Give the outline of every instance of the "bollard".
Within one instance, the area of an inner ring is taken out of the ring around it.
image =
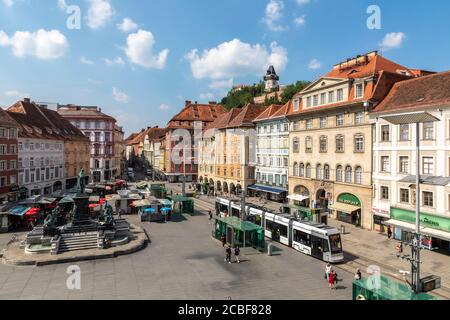
[[[268,256],[272,256],[273,250],[273,245],[272,244],[268,244]]]
[[[341,234],[345,235],[346,233],[346,229],[344,225],[341,225]]]

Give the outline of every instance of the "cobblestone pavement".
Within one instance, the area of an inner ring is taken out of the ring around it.
[[[339,278],[343,278],[337,290],[330,290],[323,278],[325,263],[301,254],[281,245],[276,245],[278,249],[275,256],[270,257],[248,249],[243,250],[242,263],[229,265],[224,262],[224,251],[221,245],[211,239],[211,227],[205,214],[206,206],[196,205],[200,212],[194,217],[188,216],[182,221],[162,224],[152,223],[142,223],[152,241],[146,249],[135,254],[114,259],[77,263],[81,270],[81,291],[71,291],[66,288],[68,264],[39,267],[13,267],[0,265],[0,299],[55,299],[59,300],[72,299],[201,299],[227,300],[230,296],[233,300],[242,299],[254,299],[258,300],[275,299],[311,299],[344,300],[351,299],[351,282],[354,275],[338,269]],[[5,244],[12,235],[0,235],[0,244]],[[129,216],[130,222],[139,224],[136,216]]]

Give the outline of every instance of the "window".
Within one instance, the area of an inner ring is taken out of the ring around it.
[[[321,117],[320,120],[320,128],[326,128],[327,124],[327,117]]]
[[[298,176],[299,174],[299,167],[297,162],[295,162],[293,168],[293,176]]]
[[[342,182],[343,180],[343,170],[342,166],[337,166],[336,171],[336,181],[338,182]]]
[[[357,84],[355,90],[356,88],[355,92],[355,96],[356,98],[360,98],[363,97],[364,91],[363,84]]]
[[[326,93],[322,93],[321,96],[320,100],[320,104],[322,105],[326,104],[326,95],[327,97]]]
[[[352,167],[351,166],[347,166],[345,170],[345,182],[348,183],[352,183],[353,177],[352,171]]]
[[[343,135],[340,135],[336,136],[336,152],[339,153],[343,153],[344,151],[344,137]]]
[[[343,101],[344,97],[343,96],[343,89],[338,89],[337,92],[337,100],[338,102]]]
[[[409,189],[400,189],[400,202],[405,204],[409,204],[410,201],[409,196]]]
[[[5,155],[7,150],[6,145],[0,145],[0,153],[1,155]]]
[[[432,122],[424,122],[423,125],[423,140],[433,140],[434,138],[434,123]]]
[[[344,115],[337,115],[336,118],[336,126],[344,126]]]
[[[384,125],[382,126],[381,127],[381,141],[384,142],[390,142],[390,126],[388,125]]]
[[[334,101],[334,91],[330,91],[328,94],[328,103],[333,103]]]
[[[13,170],[17,169],[17,164],[16,160],[11,160],[10,163],[10,169]]]
[[[284,124],[284,131],[287,132],[289,131],[289,124]]]
[[[306,169],[306,178],[311,178],[312,168],[310,164],[307,164]]]
[[[0,171],[8,170],[7,169],[7,162],[2,160],[1,162],[0,160]]]
[[[319,97],[318,95],[314,95],[313,98],[313,106],[317,106],[318,105]]]
[[[423,206],[428,207],[434,207],[434,203],[433,194],[434,193],[425,191],[423,193]]]
[[[401,156],[399,159],[399,173],[406,174],[410,173],[409,172],[409,157],[405,156]]]
[[[300,101],[299,99],[295,99],[294,102],[294,112],[298,112],[299,110]]]
[[[299,122],[297,121],[296,120],[293,124],[293,130],[295,131],[299,130]]]
[[[320,151],[321,153],[325,153],[327,152],[328,142],[327,137],[325,136],[321,136],[320,139]]]
[[[381,159],[381,172],[385,172],[386,173],[390,172],[390,160],[388,156],[382,156]]]
[[[423,157],[423,174],[426,175],[434,175],[434,159],[431,157]]]
[[[0,137],[7,137],[7,129],[2,127],[1,129],[0,127]]]
[[[307,107],[311,107],[311,97],[307,97],[306,99],[306,103]]]
[[[302,162],[299,167],[299,175],[300,177],[304,177],[305,175],[305,166]]]
[[[313,149],[312,137],[311,139],[311,137],[307,137],[305,140],[305,152],[308,153],[312,153]]]
[[[357,112],[355,115],[355,124],[357,125],[362,124],[364,116],[363,112]]]
[[[323,179],[323,174],[322,167],[319,163],[316,168],[316,179],[321,180]]]
[[[329,165],[325,165],[324,168],[324,180],[330,180],[330,169]]]
[[[288,167],[288,163],[289,159],[287,158],[283,158],[283,165],[286,169]]]
[[[399,140],[402,141],[409,141],[410,139],[410,137],[409,132],[410,128],[409,124],[402,124],[404,125],[400,125]]]
[[[300,151],[300,145],[299,140],[298,138],[294,138],[293,141],[293,152],[295,153],[299,153]]]
[[[356,167],[355,172],[355,184],[362,184],[363,182],[363,172],[361,167]]]
[[[313,128],[313,121],[312,119],[308,119],[307,121],[306,119],[306,129],[307,129],[309,130]]]
[[[389,187],[385,186],[381,186],[381,194],[380,196],[381,200],[389,200],[390,196],[389,193]]]
[[[355,152],[364,152],[364,136],[360,134],[356,134],[358,135],[355,135]]]

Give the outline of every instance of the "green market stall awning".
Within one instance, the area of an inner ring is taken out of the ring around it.
[[[222,217],[216,216],[215,219],[222,222],[235,229],[235,230],[239,230],[244,232],[256,231],[262,229],[261,227],[248,221],[244,221],[237,217]]]
[[[437,298],[429,294],[423,293],[419,294],[415,294],[407,284],[391,278],[381,275],[379,284],[374,281],[375,277],[358,280],[353,282],[353,300],[401,300],[405,301],[412,300],[437,300]]]

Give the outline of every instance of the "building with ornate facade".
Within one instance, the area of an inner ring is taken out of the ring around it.
[[[114,178],[115,162],[114,139],[114,131],[116,120],[112,117],[103,113],[101,108],[93,106],[58,105],[57,112],[74,126],[83,132],[85,136],[90,139],[90,173],[91,181],[96,183],[108,181]]]
[[[0,108],[0,204],[16,201],[18,197],[18,131],[19,125],[7,112]]]
[[[422,242],[426,248],[437,248],[450,252],[450,89],[450,72],[444,72],[396,83],[386,98],[373,111],[371,117],[374,123],[374,141],[373,190],[372,223],[375,230],[385,232],[388,225],[393,228],[394,236],[397,240],[407,241],[411,240],[411,232],[415,230],[416,190],[416,171],[418,165],[421,176],[421,233],[425,236]],[[437,122],[425,122],[420,124],[418,133],[415,124],[393,125],[382,117],[393,115],[409,115],[424,110],[436,118]],[[420,139],[420,163],[417,163],[416,140],[418,134]]]
[[[372,147],[372,124],[368,113],[384,98],[395,83],[414,76],[413,72],[407,68],[386,59],[374,51],[345,61],[335,65],[331,71],[318,79],[294,97],[288,115],[290,122],[290,166],[289,189],[291,202],[301,208],[311,208],[329,210],[335,219],[369,229],[372,225],[372,164],[373,160]]]

